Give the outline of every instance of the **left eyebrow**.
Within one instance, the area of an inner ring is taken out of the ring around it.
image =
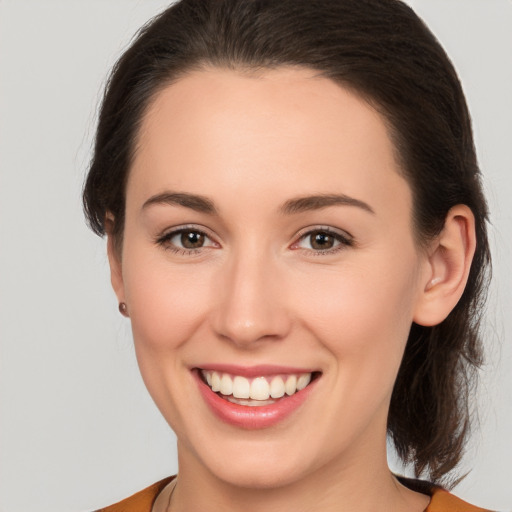
[[[287,200],[280,209],[281,213],[286,215],[290,215],[306,211],[317,210],[332,206],[351,206],[360,208],[372,214],[376,214],[372,207],[361,200],[342,194],[321,194],[319,195],[306,196]]]

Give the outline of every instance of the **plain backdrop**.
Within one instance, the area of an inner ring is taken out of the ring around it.
[[[118,314],[116,300],[110,288],[104,240],[98,239],[84,226],[80,193],[90,153],[97,107],[108,71],[139,26],[169,4],[162,0],[0,0],[0,408],[0,512],[81,512],[112,503],[177,470],[175,439],[148,396],[138,373],[128,322]],[[508,0],[409,0],[445,46],[461,76],[474,121],[477,148],[492,212],[491,239],[494,257],[494,279],[488,315],[486,340],[489,359],[481,374],[479,425],[461,469],[470,473],[454,491],[466,500],[498,510],[512,510],[512,271],[512,2]]]

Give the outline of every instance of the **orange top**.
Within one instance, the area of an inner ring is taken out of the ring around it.
[[[169,483],[176,477],[172,476],[160,481],[130,497],[116,504],[101,509],[95,512],[151,512],[155,499],[168,483]],[[441,488],[433,486],[431,488],[431,501],[425,512],[491,512],[469,504],[458,498]]]

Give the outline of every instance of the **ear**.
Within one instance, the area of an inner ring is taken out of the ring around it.
[[[107,235],[107,253],[109,262],[111,278],[111,283],[119,303],[125,302],[124,284],[122,270],[122,265],[120,248],[116,243],[114,233],[113,235],[114,227],[114,219],[111,214],[107,214],[105,222],[105,228]]]
[[[416,304],[413,321],[419,325],[432,326],[439,324],[445,319],[455,306],[464,292],[476,246],[475,223],[474,216],[470,208],[465,205],[457,205],[448,212],[443,230],[432,243],[428,251],[425,271],[419,298]]]

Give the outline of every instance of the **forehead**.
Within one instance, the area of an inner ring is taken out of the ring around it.
[[[380,192],[409,194],[408,187],[399,174],[393,146],[382,118],[369,104],[333,81],[302,68],[283,68],[253,73],[219,69],[207,69],[192,72],[158,93],[146,113],[140,130],[136,154],[129,180],[128,192],[135,190],[142,197],[168,189],[204,194],[221,189],[249,201],[257,198],[258,194],[299,195],[308,192],[323,192],[332,191],[356,196],[363,193],[378,204]]]

